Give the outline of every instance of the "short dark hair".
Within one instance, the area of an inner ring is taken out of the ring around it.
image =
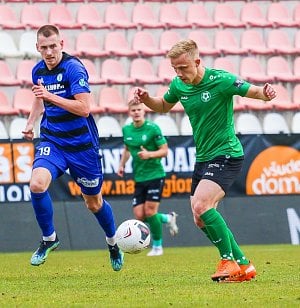
[[[59,30],[56,26],[51,24],[47,24],[40,27],[37,32],[37,37],[41,36],[48,37],[54,34],[57,34],[55,35],[59,36]]]

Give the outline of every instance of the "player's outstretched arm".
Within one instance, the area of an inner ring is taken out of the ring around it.
[[[276,92],[272,86],[268,83],[267,83],[263,86],[259,86],[251,85],[246,95],[246,97],[263,100],[265,101],[269,101],[275,98],[276,96]]]
[[[166,113],[170,111],[170,110],[174,105],[175,104],[170,104],[166,102],[163,98],[164,97],[153,97],[149,95],[148,91],[142,88],[136,88],[134,92],[134,98],[137,102],[142,103],[143,103],[152,110],[159,113]]]

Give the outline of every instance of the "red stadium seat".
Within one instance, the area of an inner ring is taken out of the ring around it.
[[[3,29],[23,29],[26,27],[20,21],[18,16],[17,15],[15,10],[10,5],[6,4],[2,4],[1,6],[0,4],[0,27]]]
[[[3,116],[9,116],[18,115],[19,113],[19,111],[17,109],[13,108],[10,102],[9,101],[7,96],[5,92],[0,90],[0,115]]]
[[[120,3],[112,3],[108,5],[107,4],[106,9],[104,15],[104,22],[112,29],[130,29],[135,28],[138,26],[136,24],[132,22],[130,17],[128,16],[124,6]]]
[[[98,105],[102,108],[103,108],[105,112],[112,113],[127,113],[128,111],[128,107],[121,93],[117,87],[113,86],[111,87],[104,87],[100,90],[99,97],[99,101]]]
[[[85,29],[101,29],[108,28],[108,25],[103,21],[103,17],[99,12],[97,8],[97,7],[92,4],[83,3],[78,7],[76,19],[78,24],[79,24]]]
[[[234,55],[239,55],[246,54],[247,52],[248,51],[240,47],[239,42],[237,38],[233,33],[232,31],[227,29],[223,30],[218,30],[215,35],[215,43],[214,45],[216,49],[220,50],[221,53],[225,55],[231,54]]]
[[[78,34],[76,42],[76,53],[81,57],[102,57],[107,56],[107,52],[103,49],[99,38],[95,34],[94,32],[82,31]]]
[[[215,69],[219,69],[224,70],[230,72],[234,74],[238,74],[238,71],[235,64],[233,62],[230,57],[226,56],[228,57],[216,57],[213,62],[213,66]]]
[[[106,34],[104,42],[104,49],[110,57],[111,56],[121,56],[130,57],[137,56],[137,52],[133,50],[132,49],[125,36],[124,32],[120,31],[121,30],[117,30],[115,31],[111,31],[107,33]]]
[[[176,74],[173,68],[170,63],[170,59],[166,58],[162,58],[159,62],[158,69],[158,76],[162,81],[162,82],[166,84],[170,82],[176,75]]]
[[[266,46],[266,42],[264,38],[263,39],[262,31],[251,28],[242,32],[241,37],[241,47],[246,50],[248,54],[266,55],[271,54],[276,51],[273,50],[273,49]]]
[[[130,78],[126,72],[123,63],[116,59],[108,58],[103,61],[101,68],[101,75],[100,73],[101,78],[105,80],[106,85],[120,84],[124,84],[124,85],[128,84],[132,84],[134,83],[134,79]]]
[[[141,58],[136,58],[131,61],[130,72],[130,76],[134,81],[137,84],[143,85],[144,84],[158,84],[163,82],[156,74],[155,70],[152,64],[149,60]]]
[[[299,77],[296,77],[293,73],[292,69],[286,58],[285,58],[281,56],[273,56],[267,60],[267,75],[271,78],[277,82],[295,82],[297,81]]]
[[[174,30],[166,30],[161,33],[159,41],[159,49],[165,53],[169,51],[174,44],[178,42],[181,38],[180,32],[179,34],[178,31]]]
[[[271,27],[272,23],[271,22],[267,20],[266,15],[262,12],[261,7],[258,2],[252,1],[250,2],[243,3],[240,14],[240,18],[241,20],[248,28],[257,27],[261,28],[266,27]]]
[[[17,80],[24,86],[32,86],[32,73],[31,73],[33,68],[36,63],[36,61],[30,59],[20,60],[17,66],[17,70],[16,75]]]
[[[34,95],[30,88],[18,88],[15,93],[13,100],[13,107],[18,110],[19,110],[19,113],[25,115],[29,115],[34,98]]]
[[[202,56],[208,55],[212,56],[216,56],[220,55],[221,51],[215,47],[211,38],[206,32],[200,29],[196,30],[189,31],[188,38],[193,40],[197,43],[199,50],[199,54]]]
[[[132,21],[137,25],[139,29],[152,28],[152,29],[163,28],[164,26],[162,23],[158,21],[158,17],[155,14],[152,8],[153,7],[146,3],[138,3],[133,7],[132,16]]]
[[[187,12],[187,21],[191,24],[193,28],[216,28],[220,25],[215,21],[214,21],[212,17],[208,12],[203,4],[199,2],[200,3],[192,3],[188,5]]]
[[[285,87],[281,84],[274,84],[272,85],[276,92],[276,98],[269,102],[273,107],[275,110],[282,111],[297,110],[299,109],[299,105],[294,103],[292,99],[292,96],[286,87]]]
[[[294,20],[287,7],[283,0],[278,2],[271,2],[268,7],[267,18],[268,21],[272,23],[273,27],[295,27],[300,25]]]
[[[37,29],[43,25],[47,24],[47,19],[45,15],[40,8],[40,6],[35,4],[25,4],[22,9],[21,14],[21,22],[26,28]]]
[[[239,28],[244,27],[246,26],[243,21],[241,21],[238,15],[235,11],[233,7],[227,3],[218,3],[215,5],[214,12],[214,21],[219,24],[220,27],[224,28],[228,27],[235,28]]]
[[[139,56],[145,57],[154,56],[159,56],[164,54],[164,52],[158,48],[158,44],[152,32],[146,30],[142,30],[140,31],[136,31],[133,37],[132,44],[132,50],[136,52]]]
[[[104,80],[100,78],[100,73],[97,72],[97,69],[94,62],[90,59],[81,59],[81,60],[85,67],[88,73],[89,77],[89,83],[93,85],[95,85],[104,84],[105,82]]]
[[[281,29],[274,29],[268,32],[267,45],[268,48],[273,50],[276,54],[288,55],[292,55],[299,54],[299,49],[296,48],[292,45],[294,45],[290,39],[290,36],[285,30]]]
[[[249,56],[250,57],[243,57],[240,62],[240,76],[250,82],[257,83],[261,83],[270,82],[274,80],[274,79],[267,75],[264,67],[261,63],[258,58]]]
[[[159,8],[159,21],[163,24],[166,29],[177,28],[191,28],[192,26],[190,23],[185,20],[185,16],[184,15],[177,5],[173,3],[161,3],[160,7]]]
[[[0,85],[3,86],[15,86],[20,85],[20,81],[17,79],[10,66],[8,62],[4,60],[0,60]]]
[[[48,19],[50,24],[53,24],[57,26],[62,29],[77,29],[81,28],[81,25],[76,22],[69,7],[64,4],[53,4],[50,8],[48,14]]]

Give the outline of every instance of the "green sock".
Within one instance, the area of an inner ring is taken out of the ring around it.
[[[223,259],[233,260],[233,256],[230,239],[227,226],[223,218],[220,213],[215,210],[217,209],[212,208],[204,213],[204,214],[200,216],[205,225],[205,228],[209,236],[209,238],[212,242],[218,249],[221,257]]]
[[[159,215],[160,220],[164,225],[164,223],[168,223],[169,221],[168,215],[163,213],[157,213],[157,215]]]
[[[160,218],[160,217],[156,212],[156,214],[150,217],[145,218],[145,220],[143,220],[149,224],[150,231],[152,236],[152,240],[157,241],[161,240],[162,238],[162,224]]]
[[[240,248],[233,235],[230,229],[228,227],[228,234],[230,239],[233,255],[235,260],[236,260],[238,264],[245,265],[249,264],[250,262],[245,256],[243,252]]]

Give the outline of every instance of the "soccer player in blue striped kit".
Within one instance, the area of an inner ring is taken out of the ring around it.
[[[34,67],[32,71],[33,86],[32,90],[35,97],[29,117],[23,134],[26,139],[32,140],[34,136],[33,130],[35,121],[43,114],[40,126],[40,142],[37,146],[30,183],[31,199],[36,218],[42,233],[42,240],[39,247],[33,254],[31,258],[31,264],[37,266],[44,263],[49,253],[59,246],[59,240],[56,233],[53,221],[53,207],[48,188],[51,182],[62,175],[68,170],[75,181],[80,186],[83,198],[87,207],[94,215],[105,233],[110,255],[111,265],[114,271],[120,271],[123,265],[123,252],[117,247],[115,235],[116,228],[112,209],[109,203],[102,198],[101,189],[103,179],[98,131],[94,120],[90,112],[90,106],[91,96],[88,81],[88,73],[80,60],[63,52],[63,41],[60,37],[59,29],[53,25],[45,25],[38,29],[36,46],[42,58]]]

